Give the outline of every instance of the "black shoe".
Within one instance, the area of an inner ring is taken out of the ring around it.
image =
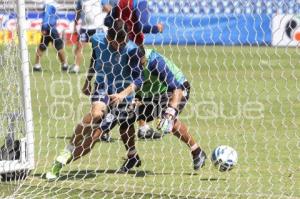
[[[61,66],[61,70],[64,72],[67,72],[69,68],[68,65],[64,64]]]
[[[196,150],[192,152],[193,160],[194,170],[198,170],[204,166],[205,165],[205,161],[207,158],[207,156],[205,152],[199,148],[196,149]]]
[[[146,132],[142,131],[139,128],[138,133],[138,138],[143,139],[159,139],[163,136],[161,134],[155,131],[151,128],[149,128]]]
[[[132,157],[127,159],[126,159],[122,166],[118,171],[118,173],[126,173],[131,169],[134,167],[140,167],[141,165],[141,161],[138,155],[137,154]]]
[[[41,66],[40,68],[33,67],[33,71],[36,72],[41,72],[42,70]]]

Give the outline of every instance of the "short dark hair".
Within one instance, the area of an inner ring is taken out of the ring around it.
[[[127,35],[126,25],[125,25],[124,21],[120,19],[115,19],[117,20],[114,20],[112,27],[109,28],[107,32],[108,37],[112,39],[118,41],[116,42],[121,42],[125,41],[125,39]]]

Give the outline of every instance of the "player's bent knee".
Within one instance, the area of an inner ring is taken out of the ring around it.
[[[40,51],[44,52],[47,48],[47,46],[43,43],[41,43],[38,48],[39,48]]]
[[[92,105],[92,109],[91,113],[93,120],[99,120],[103,118],[107,110],[107,107],[105,103],[100,101],[96,102],[95,101]]]

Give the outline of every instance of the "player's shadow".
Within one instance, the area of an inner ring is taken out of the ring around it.
[[[58,139],[69,140],[72,138],[68,136],[51,136],[48,138],[53,139]],[[101,143],[111,143],[117,141],[115,140],[119,140],[115,138],[110,138],[110,140],[109,141],[105,140],[100,140]]]
[[[55,139],[71,139],[71,137],[67,136],[51,136],[48,138]]]
[[[107,169],[105,170],[74,170],[67,173],[63,173],[57,180],[59,181],[68,180],[79,180],[95,178],[100,174],[104,174],[121,175],[130,175],[134,177],[144,177],[148,175],[155,175],[155,173],[151,171],[136,171],[132,170],[126,173],[119,173],[118,170],[114,169]],[[46,174],[44,173],[40,173],[32,175],[36,177],[42,177],[40,178],[46,179]]]
[[[110,169],[102,170],[98,169],[100,170],[75,170],[64,173],[57,179],[57,181],[72,180],[80,180],[96,178],[97,176],[101,174],[122,175],[129,175],[133,177],[142,177],[153,176],[174,175],[181,175],[196,176],[200,176],[202,175],[194,172],[192,173],[177,173],[163,172],[165,173],[159,172],[155,172],[147,170],[132,170],[126,173],[119,173],[118,170],[114,169]],[[207,177],[209,178],[200,178],[201,181],[224,181],[227,179],[223,178]],[[45,179],[45,175],[44,173],[42,174],[34,174],[35,177],[40,177],[44,179]]]

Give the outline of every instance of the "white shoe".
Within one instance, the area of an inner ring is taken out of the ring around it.
[[[47,172],[46,175],[46,179],[50,181],[55,180],[59,177],[58,176],[51,172]]]
[[[77,65],[74,65],[70,68],[69,73],[79,73],[80,69],[81,68]]]
[[[54,180],[58,178],[61,170],[63,166],[62,164],[56,161],[55,161],[52,166],[51,171],[47,172],[46,175],[46,179],[49,180]]]
[[[66,165],[68,161],[72,158],[72,153],[70,151],[66,150],[64,150],[64,151],[60,153],[60,154],[56,159],[56,161],[62,164],[62,165]]]
[[[33,70],[38,72],[42,71],[42,68],[40,64],[35,64],[33,68]]]

